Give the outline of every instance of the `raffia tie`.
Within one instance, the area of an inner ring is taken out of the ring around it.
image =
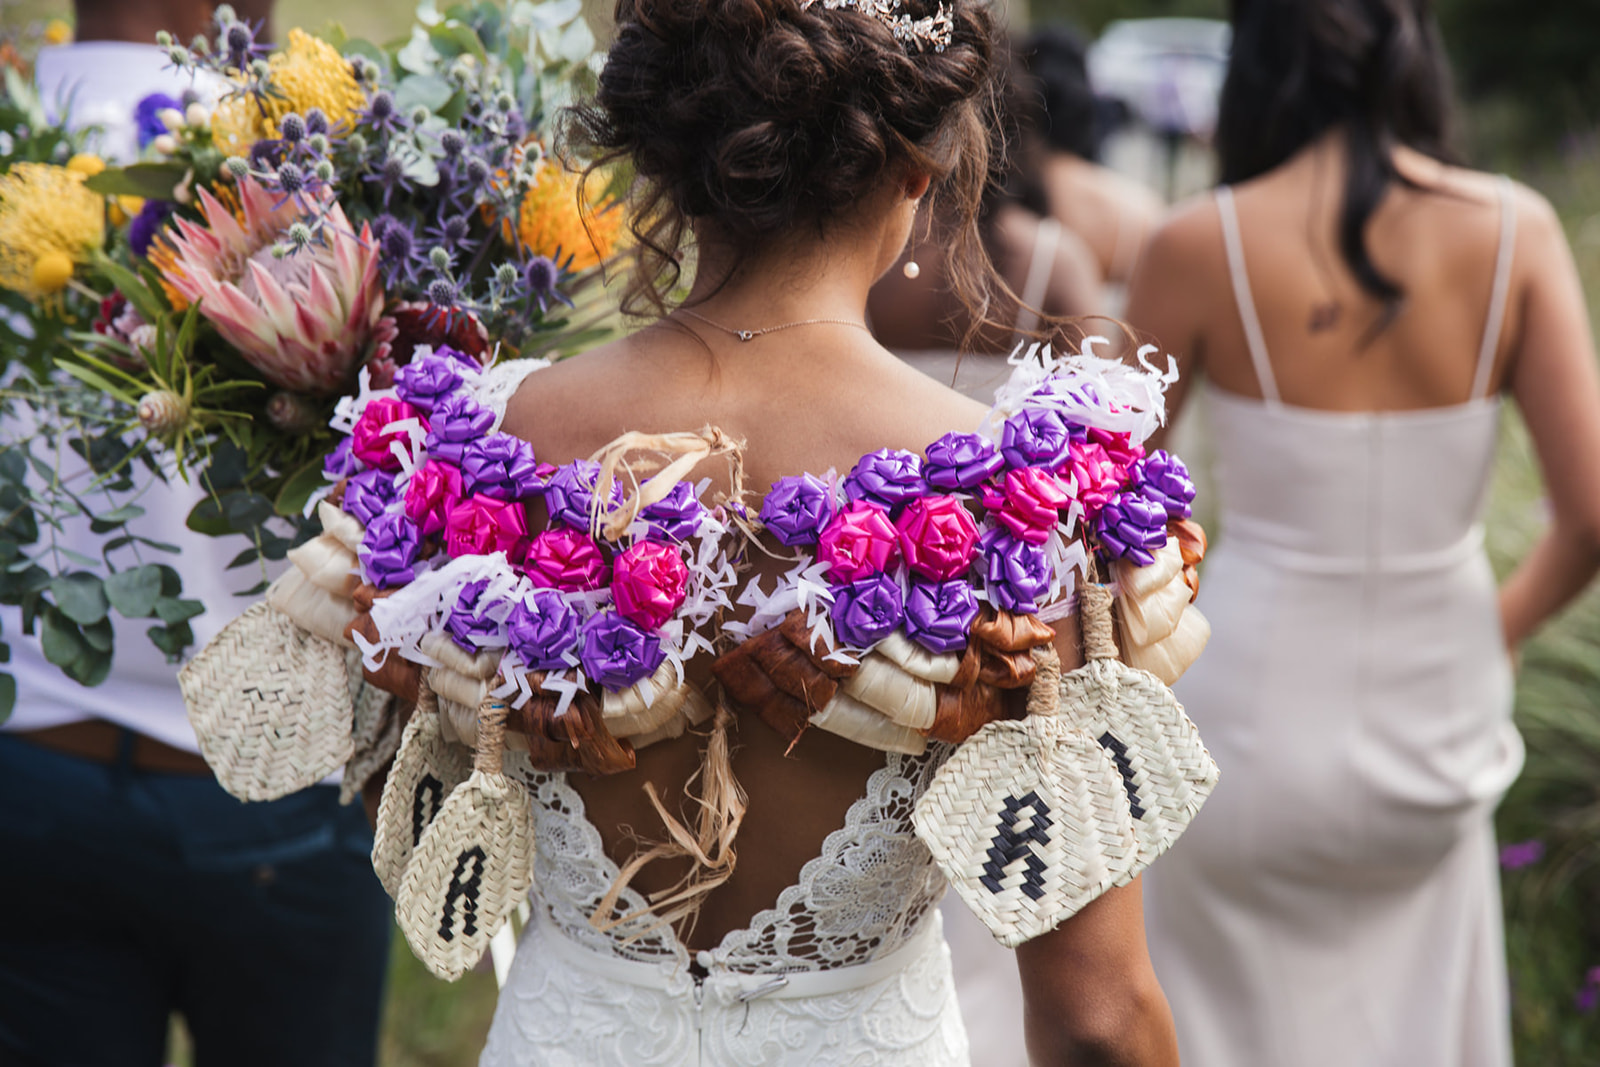
[[[665,498],[672,488],[704,460],[719,456],[729,457],[731,488],[727,499],[737,501],[743,497],[743,441],[728,436],[719,428],[709,425],[700,431],[657,434],[630,432],[619,437],[590,457],[601,466],[595,492],[596,510],[591,520],[592,532],[615,544],[643,509]],[[612,486],[625,479],[629,488],[620,504],[609,509],[601,505],[610,498]],[[637,478],[642,471],[657,471],[642,483]]]
[[[736,862],[735,840],[747,806],[747,796],[733,773],[728,731],[734,720],[724,700],[720,698],[700,770],[685,784],[684,795],[700,809],[693,832],[664,806],[652,782],[642,786],[667,831],[668,840],[641,850],[625,864],[589,919],[592,926],[604,932],[649,915],[657,920],[628,938],[633,940],[660,926],[684,924],[679,932],[680,939],[688,938],[707,895],[730,878]],[[657,859],[692,858],[695,867],[676,884],[651,895],[648,909],[613,917],[619,897],[640,869]],[[702,781],[699,796],[692,792],[696,777]]]

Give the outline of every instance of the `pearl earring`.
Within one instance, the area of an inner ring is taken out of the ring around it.
[[[913,280],[919,277],[920,273],[920,265],[914,260],[909,260],[902,266],[902,271],[905,277]]]

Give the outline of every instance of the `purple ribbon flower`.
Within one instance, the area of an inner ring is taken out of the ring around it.
[[[459,350],[448,344],[441,344],[434,348],[432,353],[435,358],[446,358],[460,364],[464,367],[476,372],[483,370],[483,365],[478,358],[465,352]],[[482,330],[481,325],[477,329]]]
[[[870,647],[889,635],[901,622],[905,614],[899,584],[885,574],[877,574],[834,588],[835,598],[829,613],[837,636],[844,644],[859,648]]]
[[[342,510],[356,518],[364,525],[368,525],[379,515],[385,512],[398,496],[395,475],[375,468],[348,477],[342,502]]]
[[[773,485],[763,502],[760,512],[761,521],[783,545],[793,546],[815,543],[821,531],[833,517],[835,506],[832,490],[825,482],[811,474],[780,477]]]
[[[1049,592],[1052,570],[1044,546],[1030,544],[998,527],[985,533],[980,540],[986,589],[990,602],[997,608],[1017,613],[1033,613],[1039,610],[1038,600]]]
[[[885,448],[869,453],[861,458],[844,481],[844,490],[850,499],[876,502],[891,510],[925,492],[921,458],[912,452]]]
[[[424,444],[430,457],[459,465],[467,444],[489,434],[494,423],[494,413],[462,394],[456,392],[438,402],[430,419],[431,428]]]
[[[411,362],[396,373],[394,384],[398,396],[425,413],[431,413],[440,402],[459,388],[463,380],[458,361],[441,352]]]
[[[531,444],[507,433],[495,433],[467,443],[464,448],[460,465],[465,493],[469,495],[483,495],[502,500],[523,500],[538,493],[540,486],[536,460]]]
[[[1191,518],[1196,489],[1185,466],[1178,458],[1163,450],[1156,450],[1134,464],[1132,470],[1132,484],[1143,497],[1161,505],[1170,521]]]
[[[1066,422],[1060,414],[1048,408],[1030,408],[1008,418],[1002,428],[1001,452],[1007,464],[1013,467],[1041,466],[1054,467],[1066,458],[1072,435]]]
[[[646,630],[612,611],[601,611],[589,619],[582,628],[581,664],[587,677],[614,692],[622,690],[653,674],[666,656],[659,636]]]
[[[929,485],[947,491],[970,490],[1000,470],[1006,462],[992,441],[978,434],[950,432],[946,434],[927,448],[923,471]]]
[[[1147,498],[1136,491],[1124,491],[1102,508],[1096,520],[1096,531],[1102,548],[1108,558],[1129,560],[1140,566],[1149,566],[1153,561],[1153,553],[1164,545],[1167,539],[1167,512],[1162,504]]]
[[[575,651],[579,641],[581,617],[577,609],[556,591],[549,589],[536,589],[514,605],[506,621],[508,645],[529,668],[543,671],[562,670],[569,666],[563,655]]]
[[[578,460],[560,467],[548,478],[543,491],[547,510],[552,521],[559,521],[575,529],[587,531],[589,529],[600,468],[597,462],[586,460]],[[621,485],[613,481],[610,497],[611,507],[621,503],[623,493]]]
[[[483,594],[489,584],[489,578],[468,582],[460,591],[457,600],[445,622],[446,629],[457,644],[470,652],[477,652],[485,648],[485,642],[498,636],[501,624],[488,615],[489,610],[500,602],[495,600],[485,601]]]
[[[707,510],[697,498],[693,486],[686,482],[677,482],[662,500],[641,509],[640,516],[646,523],[649,537],[680,543],[694,537]]]
[[[341,438],[336,446],[324,459],[323,469],[325,477],[331,481],[362,471],[364,465],[353,455],[352,448],[353,440],[347,436]]]
[[[401,512],[387,512],[377,516],[367,525],[359,553],[361,562],[369,582],[379,588],[387,588],[411,582],[415,576],[414,568],[421,550],[421,537],[417,527]]]
[[[942,582],[914,583],[906,600],[905,621],[908,636],[931,652],[942,654],[961,652],[966,648],[971,627],[979,612],[979,603],[972,588],[966,581],[956,579]]]

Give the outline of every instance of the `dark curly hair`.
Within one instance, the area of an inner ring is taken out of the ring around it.
[[[569,112],[568,138],[592,154],[598,168],[625,161],[637,174],[629,206],[638,268],[625,296],[624,310],[665,312],[681,274],[680,253],[690,233],[729,252],[733,271],[780,236],[811,227],[821,236],[902,166],[930,173],[942,216],[959,221],[949,253],[955,289],[982,320],[989,306],[992,274],[974,223],[998,147],[993,113],[998,49],[991,13],[981,0],[946,0],[953,19],[953,39],[943,51],[909,49],[879,20],[859,12],[790,0],[617,0],[617,32],[593,101]],[[903,0],[903,10],[915,18],[935,13],[934,0]]]

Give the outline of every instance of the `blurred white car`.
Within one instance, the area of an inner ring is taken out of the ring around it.
[[[1121,102],[1132,116],[1159,133],[1209,140],[1215,128],[1220,92],[1226,70],[1231,33],[1228,23],[1216,20],[1181,18],[1114,20],[1088,50],[1089,79],[1097,96]]]

